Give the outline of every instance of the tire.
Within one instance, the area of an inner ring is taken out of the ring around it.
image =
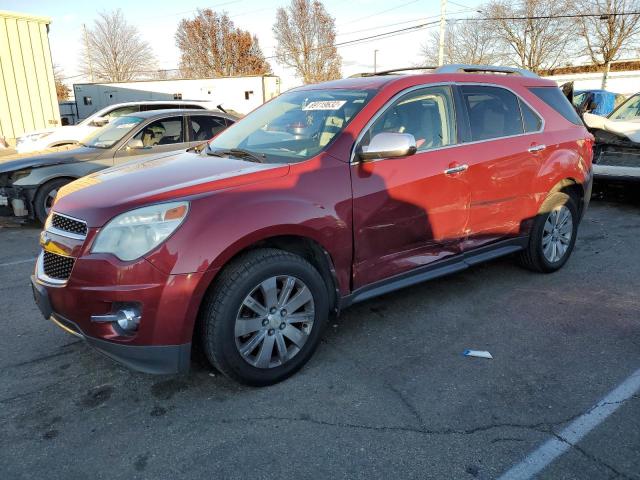
[[[287,378],[299,370],[309,360],[319,343],[329,312],[327,288],[319,272],[305,259],[285,251],[265,248],[254,250],[242,255],[225,268],[205,299],[200,318],[200,336],[203,350],[210,363],[227,377],[248,385],[263,386],[274,384]],[[284,310],[290,305],[290,313]]]
[[[34,197],[33,203],[34,213],[37,220],[43,225],[44,225],[49,213],[53,201],[58,190],[63,186],[71,182],[71,179],[63,178],[59,178],[48,181],[41,186]]]
[[[519,254],[519,263],[526,268],[533,271],[545,273],[550,273],[558,270],[566,263],[574,248],[579,221],[578,211],[575,200],[568,194],[561,192],[556,192],[549,195],[542,205],[540,211],[534,220],[527,248]],[[570,228],[567,226],[570,221]]]

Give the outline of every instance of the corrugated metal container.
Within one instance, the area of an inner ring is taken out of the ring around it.
[[[18,136],[26,132],[60,125],[60,117],[56,93],[48,36],[48,26],[52,21],[48,18],[0,10],[0,135],[11,142]]]

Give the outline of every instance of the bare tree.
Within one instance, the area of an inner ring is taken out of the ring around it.
[[[496,41],[494,32],[489,21],[479,20],[480,21],[447,22],[444,51],[444,63],[481,64],[493,64],[500,63],[504,57],[504,52],[500,50],[500,46]],[[438,65],[439,31],[433,31],[429,42],[421,48],[427,65]]]
[[[584,54],[588,55],[594,64],[603,66],[602,88],[605,89],[612,62],[620,58],[625,52],[633,54],[640,44],[640,12],[640,0],[575,0],[575,14],[588,12],[599,16],[577,18],[578,31],[584,44]]]
[[[512,3],[505,0],[496,0],[481,8],[491,23],[496,39],[504,44],[508,61],[521,67],[537,72],[557,66],[565,59],[575,40],[575,29],[572,22],[565,18],[557,18],[570,10],[567,0],[525,0],[516,3]]]
[[[198,78],[203,78],[215,76],[254,75],[269,73],[271,69],[260,48],[257,37],[244,30],[237,28],[226,13],[219,14],[209,9],[199,10],[194,19],[183,19],[179,24],[175,37],[181,55],[180,66],[183,75]]]
[[[121,10],[117,9],[110,12],[102,12],[94,22],[93,27],[87,31],[86,40],[82,38],[85,48],[80,59],[80,70],[85,75],[91,75],[95,80],[116,82],[133,80],[155,69],[156,63],[153,53],[148,43],[142,39],[136,27],[127,23]]]
[[[58,101],[65,101],[69,99],[70,95],[70,88],[64,83],[63,78],[63,72],[60,66],[54,63],[53,68],[53,73],[56,92],[57,97]]]
[[[292,0],[290,5],[286,8],[278,8],[276,16],[276,21],[273,27],[273,32],[277,42],[276,53],[278,63],[296,70],[296,75],[306,83],[311,83],[341,78],[341,58],[338,54],[335,44],[336,32],[334,18],[329,15],[321,1],[317,0]]]

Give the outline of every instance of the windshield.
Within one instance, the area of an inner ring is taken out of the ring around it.
[[[372,91],[342,90],[308,90],[304,91],[285,93],[256,110],[240,121],[220,134],[209,143],[209,151],[242,149],[261,156],[266,162],[281,163],[297,162],[308,159],[325,149],[349,123],[373,95]]]
[[[613,112],[609,119],[616,120],[624,120],[629,121],[640,120],[640,95],[635,95]]]
[[[124,116],[115,119],[105,126],[97,130],[86,137],[80,143],[85,146],[97,148],[110,148],[117,142],[130,132],[135,127],[145,119],[131,116]]]
[[[576,93],[573,99],[573,104],[575,107],[579,107],[584,100],[587,93],[585,92],[581,92],[583,93]]]

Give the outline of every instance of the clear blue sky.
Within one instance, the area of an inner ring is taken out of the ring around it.
[[[145,40],[150,43],[158,59],[159,68],[177,68],[178,52],[174,40],[174,33],[180,19],[194,15],[197,8],[211,8],[215,10],[228,12],[237,26],[255,33],[266,56],[273,55],[274,41],[271,30],[277,8],[288,4],[288,0],[212,0],[208,1],[183,0],[178,2],[174,0],[128,1],[123,0],[99,1],[3,0],[0,8],[50,17],[52,21],[50,29],[50,41],[54,63],[62,67],[65,76],[77,75],[78,60],[82,47],[81,41],[82,23],[90,26],[99,11],[121,8],[128,22],[136,26]],[[368,36],[409,26],[421,20],[432,21],[440,14],[440,0],[324,0],[325,7],[336,20],[340,42]],[[380,69],[410,66],[420,61],[419,53],[421,47],[429,38],[430,30],[424,29],[411,33],[340,48],[339,52],[343,58],[343,74],[372,70],[374,50],[378,50],[378,65]],[[452,18],[472,15],[474,7],[482,3],[477,0],[461,0],[454,3],[450,1],[448,8]],[[294,84],[293,72],[280,67],[271,60],[273,71],[282,77],[284,89]]]

